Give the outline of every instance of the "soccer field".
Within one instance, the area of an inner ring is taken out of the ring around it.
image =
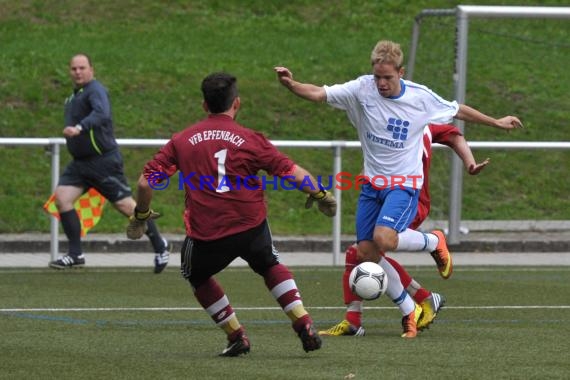
[[[249,355],[236,358],[221,358],[216,355],[226,346],[225,337],[195,301],[188,285],[173,266],[159,276],[149,273],[148,269],[90,269],[67,271],[0,269],[0,357],[2,362],[0,378],[13,379],[279,379],[559,379],[570,377],[570,340],[570,268],[486,267],[457,268],[450,280],[442,281],[433,268],[411,267],[410,272],[427,287],[444,294],[449,301],[433,325],[413,340],[402,340],[399,312],[386,297],[367,303],[364,316],[365,337],[324,337],[322,350],[305,354],[287,319],[264,287],[262,279],[245,268],[231,268],[218,276],[251,340],[252,350]],[[325,328],[341,320],[344,314],[340,281],[341,269],[326,267],[292,267],[307,307],[319,329]]]

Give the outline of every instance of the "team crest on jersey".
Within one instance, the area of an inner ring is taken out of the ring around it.
[[[392,138],[396,140],[400,140],[404,141],[407,140],[408,130],[409,125],[410,125],[409,121],[399,119],[395,118],[389,118],[387,128],[388,131],[392,133]]]

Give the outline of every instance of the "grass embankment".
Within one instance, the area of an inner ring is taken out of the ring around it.
[[[294,96],[279,85],[272,70],[275,65],[288,65],[297,79],[318,84],[342,83],[370,70],[368,54],[378,38],[397,40],[408,53],[413,19],[424,8],[450,8],[449,1],[420,1],[405,5],[398,1],[372,2],[365,1],[324,3],[311,1],[287,2],[248,1],[170,2],[167,6],[158,1],[98,2],[25,1],[0,3],[0,125],[1,137],[61,137],[63,101],[71,91],[67,70],[68,59],[76,52],[88,52],[93,58],[97,77],[110,89],[117,138],[169,138],[171,134],[203,117],[199,87],[201,79],[212,71],[225,70],[238,76],[243,106],[238,121],[265,133],[273,140],[353,140],[357,139],[344,114],[325,105],[311,104]],[[470,25],[467,103],[493,116],[519,115],[527,128],[506,135],[490,128],[466,125],[466,136],[473,141],[504,140],[545,141],[570,141],[569,78],[566,73],[570,55],[567,39],[570,29],[567,20],[474,20]],[[477,178],[466,178],[464,186],[463,219],[568,219],[568,151],[528,150],[524,151],[475,151],[477,158],[491,157],[493,163]],[[50,157],[39,147],[0,147],[2,183],[0,190],[0,232],[49,231],[49,220],[40,208],[50,192]],[[446,98],[452,98],[453,19],[441,18],[424,24],[414,80],[433,88]],[[271,225],[275,234],[329,234],[331,223],[314,210],[304,211],[302,193],[273,191],[268,193]],[[448,152],[437,151],[432,172],[433,218],[445,220],[447,213],[448,179]],[[159,194],[153,206],[162,212],[161,229],[181,233],[182,194],[174,187]],[[316,174],[330,175],[333,167],[331,150],[285,149],[294,159]],[[133,186],[142,166],[155,149],[123,148],[127,174]],[[343,192],[343,233],[353,233],[356,192]],[[94,232],[121,232],[126,222],[115,212],[109,210]],[[344,150],[343,170],[356,173],[362,164],[359,150]],[[62,151],[62,167],[70,159],[64,147]],[[562,5],[553,0],[544,5]]]

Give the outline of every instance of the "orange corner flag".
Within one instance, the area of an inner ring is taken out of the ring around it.
[[[95,226],[99,221],[102,215],[103,209],[106,200],[95,188],[91,188],[86,192],[76,201],[74,205],[81,223],[81,236],[85,236],[89,230]],[[59,219],[59,213],[55,204],[55,194],[52,194],[42,207],[48,213]]]

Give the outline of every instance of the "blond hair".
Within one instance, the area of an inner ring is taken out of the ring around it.
[[[371,56],[371,62],[373,65],[378,63],[383,64],[392,64],[398,69],[402,67],[403,63],[403,53],[401,49],[399,44],[391,41],[385,40],[380,40],[376,45],[372,51]]]

